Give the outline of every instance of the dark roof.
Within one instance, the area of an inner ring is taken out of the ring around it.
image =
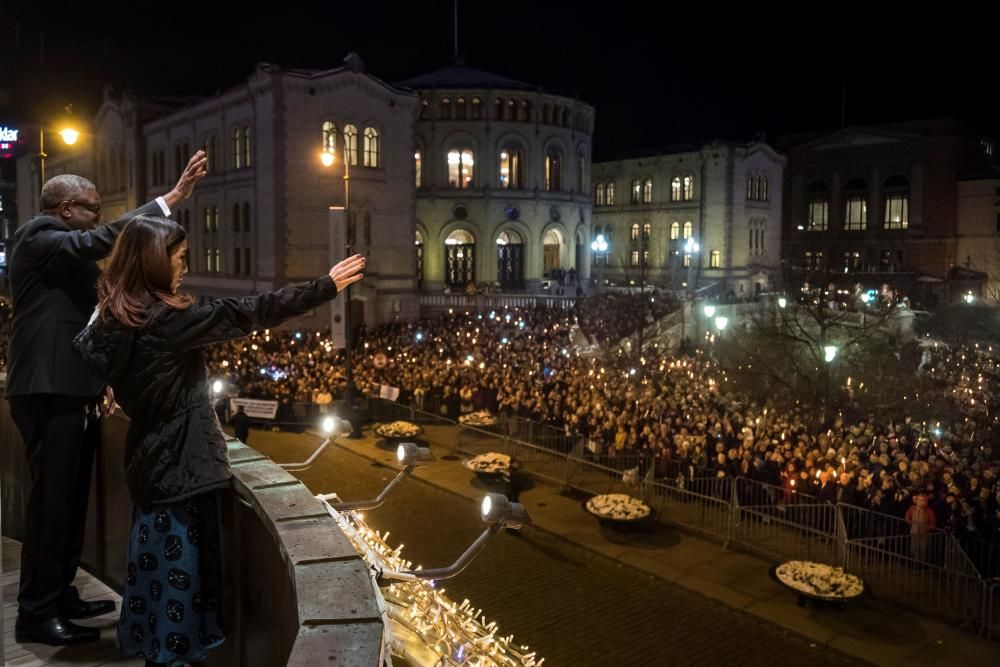
[[[461,65],[454,65],[436,71],[414,77],[397,83],[397,85],[416,90],[425,89],[448,88],[458,89],[471,88],[529,90],[539,90],[538,86]]]

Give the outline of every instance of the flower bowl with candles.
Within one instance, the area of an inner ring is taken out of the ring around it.
[[[859,598],[866,590],[863,580],[858,576],[847,573],[842,568],[812,561],[788,561],[771,567],[770,574],[773,579],[796,594],[798,606],[805,606],[808,601],[824,604],[831,604],[841,606],[852,600]]]
[[[491,476],[508,475],[512,472],[519,469],[520,465],[517,461],[508,455],[497,452],[487,452],[467,460],[462,464],[468,469],[479,475]]]
[[[624,494],[601,494],[586,500],[583,504],[584,510],[598,519],[602,524],[621,525],[635,524],[649,520],[653,517],[653,509],[640,499]]]
[[[485,410],[482,410],[459,416],[458,420],[460,424],[473,427],[488,427],[496,425],[497,421],[496,416]]]
[[[391,443],[395,441],[400,441],[406,439],[414,438],[422,434],[422,428],[417,425],[407,421],[399,420],[391,422],[380,423],[375,426],[373,431],[378,435]]]

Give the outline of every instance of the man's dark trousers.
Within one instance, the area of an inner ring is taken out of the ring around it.
[[[48,394],[34,394],[9,398],[12,416],[23,438],[32,481],[26,516],[27,526],[21,557],[21,583],[18,596],[19,614],[30,621],[42,620],[59,615],[60,604],[69,604],[79,597],[72,585],[80,559],[84,541],[91,475],[96,451],[100,441],[100,427],[96,399]]]

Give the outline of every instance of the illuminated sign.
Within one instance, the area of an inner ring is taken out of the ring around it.
[[[14,128],[9,128],[5,126],[0,126],[0,142],[17,142],[18,138],[19,130]]]

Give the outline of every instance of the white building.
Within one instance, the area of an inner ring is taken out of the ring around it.
[[[589,169],[595,109],[579,100],[540,91],[538,87],[463,66],[453,66],[399,83],[419,93],[421,106],[413,152],[417,193],[417,217],[416,240],[423,291],[464,288],[469,283],[497,285],[505,291],[538,291],[542,279],[555,269],[587,273],[591,206]]]
[[[718,141],[694,147],[681,148],[641,157],[593,164],[593,237],[602,234],[610,245],[607,252],[592,259],[597,263],[606,262],[602,277],[609,283],[624,285],[653,284],[672,289],[682,288],[690,275],[699,288],[715,283],[717,293],[746,297],[772,289],[779,277],[781,246],[782,184],[785,159],[764,142],[738,144]],[[684,249],[689,238],[697,242],[700,251],[689,255]]]

